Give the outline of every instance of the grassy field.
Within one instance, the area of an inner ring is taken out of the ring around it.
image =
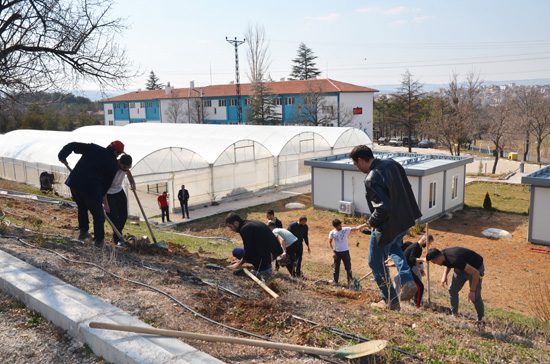
[[[530,195],[529,186],[502,183],[480,182],[476,182],[466,185],[465,200],[465,205],[470,208],[483,208],[483,203],[486,193],[489,193],[492,203],[492,207],[497,211],[520,214],[528,214]]]

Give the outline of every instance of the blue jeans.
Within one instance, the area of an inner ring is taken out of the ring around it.
[[[399,302],[396,292],[390,280],[389,270],[385,265],[385,260],[391,255],[392,259],[395,264],[402,285],[413,280],[412,273],[410,268],[407,263],[402,250],[403,238],[408,231],[405,231],[396,236],[390,243],[384,246],[379,246],[376,241],[377,232],[373,231],[370,238],[369,257],[368,262],[373,274],[375,280],[385,301],[388,302],[388,287],[391,301],[391,304],[398,304]]]

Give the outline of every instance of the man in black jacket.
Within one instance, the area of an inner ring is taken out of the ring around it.
[[[185,189],[185,185],[182,185],[180,191],[179,189],[178,194],[177,196],[181,206],[182,218],[188,217],[186,218],[189,219],[188,201],[190,196],[188,191],[189,190]]]
[[[89,229],[88,210],[92,214],[94,229],[94,238],[96,247],[102,247],[104,243],[104,224],[105,220],[102,202],[113,181],[115,175],[119,168],[118,164],[117,157],[124,152],[124,145],[119,141],[115,141],[105,148],[95,144],[89,144],[74,142],[65,145],[59,153],[58,158],[71,172],[65,183],[71,190],[72,195],[78,207],[79,239],[83,240],[89,237],[88,231]],[[72,171],[68,164],[67,158],[71,153],[81,154],[82,155]]]
[[[290,224],[287,229],[298,238],[297,255],[297,259],[295,267],[295,273],[297,277],[302,277],[301,268],[303,253],[303,243],[305,243],[307,247],[308,253],[311,253],[309,242],[308,232],[307,217],[305,216],[301,216],[298,221],[295,221]]]
[[[227,215],[225,220],[226,226],[230,228],[231,230],[240,234],[243,241],[244,249],[244,257],[228,267],[234,269],[238,269],[246,262],[252,264],[258,273],[268,275],[272,273],[272,261],[278,256],[283,254],[283,250],[275,236],[267,225],[259,221],[251,220],[244,220],[237,214],[232,212]]]
[[[371,213],[368,222],[373,229],[370,241],[369,264],[384,300],[372,305],[375,307],[384,307],[389,304],[390,309],[399,310],[400,306],[396,291],[390,282],[388,269],[385,265],[385,261],[390,254],[396,266],[402,286],[400,299],[404,301],[411,299],[417,291],[410,268],[406,262],[401,248],[403,239],[409,228],[415,224],[415,220],[422,216],[417,204],[406,174],[403,167],[392,159],[375,159],[372,150],[363,144],[355,147],[350,154],[354,164],[360,171],[367,174],[365,181],[367,203]]]

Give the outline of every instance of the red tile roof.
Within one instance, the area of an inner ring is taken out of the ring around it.
[[[236,96],[236,84],[225,84],[223,85],[214,85],[195,88],[193,91],[188,88],[173,88],[169,94],[164,90],[149,90],[132,92],[102,100],[104,102],[129,101],[180,98],[186,98],[190,96],[199,97],[199,90],[202,90],[202,97],[211,97]],[[314,92],[328,93],[339,92],[378,92],[378,90],[339,81],[328,79],[316,79],[314,80],[295,80],[272,82],[268,83],[270,88],[270,92],[274,94],[302,94]],[[252,94],[252,83],[245,83],[241,85],[241,95],[246,96]]]

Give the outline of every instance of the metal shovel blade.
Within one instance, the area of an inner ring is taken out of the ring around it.
[[[340,357],[344,357],[348,359],[353,359],[362,357],[374,354],[384,349],[387,345],[387,340],[372,340],[370,341],[351,346],[343,347],[335,350],[334,355]]]

